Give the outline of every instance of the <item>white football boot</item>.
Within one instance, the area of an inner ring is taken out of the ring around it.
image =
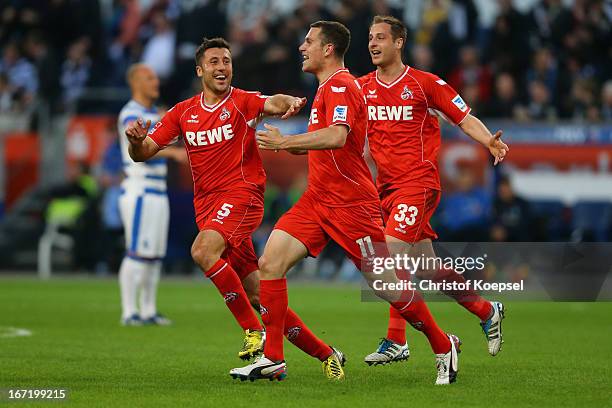
[[[461,342],[457,336],[451,334],[447,334],[451,344],[451,348],[450,351],[444,354],[436,354],[437,379],[435,383],[437,385],[445,385],[455,383],[458,371],[458,355],[460,352],[460,348]]]
[[[364,359],[366,364],[370,365],[383,365],[394,362],[404,361],[408,359],[410,355],[410,352],[407,343],[403,345],[394,342],[383,337],[380,342],[378,348],[375,352],[368,355]]]
[[[492,306],[492,314],[489,319],[480,323],[481,326],[487,340],[489,354],[494,357],[501,349],[503,343],[502,332],[502,321],[505,316],[505,306],[500,302],[493,301],[495,302],[490,302]]]
[[[268,379],[271,381],[276,380],[281,381],[285,379],[286,375],[286,363],[283,361],[277,363],[268,359],[262,355],[255,359],[253,363],[243,367],[231,369],[229,373],[232,378],[237,379],[239,378],[242,381],[249,380],[252,382],[261,379]]]

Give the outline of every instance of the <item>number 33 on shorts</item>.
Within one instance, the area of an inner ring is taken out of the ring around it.
[[[418,208],[415,206],[409,206],[406,204],[402,203],[397,205],[398,212],[394,216],[394,220],[398,222],[398,223],[402,223],[411,226],[416,222],[416,218],[418,214]]]
[[[211,221],[216,222],[223,224],[223,219],[230,215],[233,205],[228,203],[223,203],[221,207],[222,208],[217,211],[216,217]]]

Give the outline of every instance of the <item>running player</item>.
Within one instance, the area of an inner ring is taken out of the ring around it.
[[[282,136],[277,128],[265,124],[267,131],[257,131],[257,140],[260,148],[298,153],[308,151],[309,173],[308,188],[298,202],[277,223],[267,243],[259,264],[261,270],[260,295],[267,336],[263,355],[252,364],[231,370],[230,375],[241,378],[258,379],[270,378],[271,373],[286,369],[283,348],[283,335],[285,318],[288,308],[286,273],[297,262],[308,255],[317,256],[331,239],[337,242],[360,269],[370,285],[377,279],[393,283],[398,282],[394,269],[384,275],[374,275],[370,269],[372,257],[387,256],[379,199],[368,168],[363,157],[367,123],[365,99],[355,79],[344,67],[344,55],[350,43],[350,33],[346,27],[336,22],[321,21],[313,23],[300,48],[303,59],[302,71],[314,74],[320,83],[311,111],[307,134]],[[437,326],[426,305],[415,291],[394,293],[390,291],[376,291],[378,295],[389,301],[405,319],[426,335],[436,356],[438,372],[437,384],[448,384],[454,381],[457,373],[459,340],[454,336],[446,334]],[[346,358],[340,351],[334,349],[334,357],[324,367],[330,378],[344,379],[343,365]]]
[[[156,303],[156,294],[161,271],[162,260],[166,253],[169,218],[169,208],[166,183],[167,167],[166,161],[168,157],[183,162],[187,160],[183,149],[178,147],[170,147],[144,163],[138,163],[132,160],[128,152],[128,140],[124,137],[119,137],[125,178],[122,183],[122,193],[119,199],[119,206],[125,234],[126,252],[119,271],[119,278],[122,308],[122,324],[128,326],[137,326],[145,324],[168,325],[172,322],[157,312]],[[130,100],[121,110],[118,119],[119,134],[123,135],[128,126],[142,116],[153,123],[157,123],[160,117],[155,102],[159,96],[159,81],[154,71],[145,64],[134,64],[127,70],[127,81],[130,87],[132,96]],[[140,311],[137,307],[137,296],[140,288]],[[153,224],[145,220],[157,220]]]
[[[294,115],[304,106],[305,99],[280,94],[269,97],[232,87],[232,58],[229,44],[222,38],[205,39],[196,51],[196,72],[202,83],[203,92],[174,106],[147,135],[150,122],[141,120],[126,130],[130,156],[137,161],[143,161],[153,156],[178,137],[183,138],[189,159],[194,183],[194,207],[199,231],[191,250],[193,259],[219,290],[226,304],[245,333],[245,342],[238,356],[247,360],[263,350],[263,329],[251,304],[258,306],[258,287],[259,281],[257,260],[250,237],[262,220],[265,173],[255,139],[255,126],[261,115],[280,115],[284,118]],[[293,311],[287,311],[284,333],[291,342],[310,355],[324,362],[332,356],[332,349],[313,334]],[[283,379],[284,369],[269,373],[271,377]]]
[[[466,134],[489,150],[496,164],[503,161],[509,147],[501,141],[502,130],[492,135],[479,119],[470,114],[470,109],[458,93],[443,80],[432,74],[409,67],[402,62],[402,52],[406,42],[406,29],[402,22],[393,17],[376,16],[371,24],[369,38],[369,49],[372,61],[377,67],[375,71],[359,79],[368,104],[368,136],[370,151],[378,169],[377,185],[386,221],[385,232],[390,249],[395,254],[408,254],[414,257],[435,257],[432,242],[437,236],[429,222],[440,200],[440,182],[437,157],[441,142],[438,116],[463,129]],[[502,342],[501,322],[504,317],[503,303],[486,301],[473,290],[444,292],[481,319],[481,326],[487,340],[489,353],[494,356],[499,352]],[[387,336],[380,342],[378,350],[364,358],[367,364],[382,364],[406,359],[409,354],[405,331],[405,320],[391,307]],[[464,277],[450,269],[431,270],[416,270],[418,277],[450,282],[466,282]]]

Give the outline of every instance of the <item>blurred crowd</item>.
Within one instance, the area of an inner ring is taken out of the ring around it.
[[[323,19],[341,20],[352,32],[352,42],[345,61],[356,76],[373,70],[367,49],[369,23],[375,14],[389,14],[404,20],[410,31],[404,58],[411,66],[436,73],[458,90],[480,117],[511,120],[520,122],[568,120],[593,124],[612,120],[612,1],[600,0],[265,0],[6,0],[0,2],[0,115],[33,111],[36,101],[46,100],[55,112],[96,112],[116,115],[127,98],[125,74],[128,65],[140,60],[150,65],[161,79],[162,103],[169,106],[201,90],[194,72],[194,52],[203,37],[223,36],[231,41],[234,60],[234,84],[245,89],[259,90],[267,94],[282,92],[311,98],[316,90],[315,78],[302,73],[298,47],[312,22]],[[502,177],[489,189],[470,167],[460,168],[454,181],[446,187],[440,207],[432,221],[442,241],[604,241],[612,239],[612,205],[597,203],[578,203],[570,209],[559,202],[528,202],[515,194],[509,179]],[[90,211],[82,211],[84,222],[74,222],[75,238],[103,229],[101,245],[74,249],[84,254],[80,263],[89,270],[110,259],[112,271],[123,254],[121,226],[111,193],[122,179],[117,143],[112,144],[94,173],[99,189],[94,193],[78,184],[89,177],[71,177],[64,188],[53,192],[77,192],[78,201],[86,197]],[[189,259],[188,249],[194,233],[190,192],[171,190],[174,210],[171,230],[170,263]],[[264,222],[253,238],[260,251],[275,221],[299,198],[305,186],[305,176],[300,174],[288,189],[267,185]],[[326,278],[355,272],[353,267],[347,263],[338,246],[330,245],[316,265],[309,261],[301,267]],[[104,89],[110,97],[101,98]]]
[[[193,54],[202,37],[224,36],[232,42],[236,86],[271,93],[280,91],[309,96],[314,92],[314,79],[300,71],[301,59],[297,49],[311,22],[321,19],[334,19],[345,23],[352,32],[352,43],[346,58],[347,65],[357,76],[372,70],[367,48],[369,22],[374,14],[391,14],[405,21],[410,28],[405,60],[414,67],[431,71],[447,79],[464,97],[480,116],[525,121],[550,121],[562,119],[596,122],[612,119],[612,3],[606,0],[534,0],[530,7],[518,9],[512,0],[326,0],[6,0],[0,3],[0,112],[26,111],[37,94],[46,98],[58,112],[68,109],[95,110],[117,108],[100,103],[89,105],[78,102],[88,88],[125,87],[124,73],[130,63],[140,60],[150,64],[161,78],[163,100],[169,106],[197,91],[200,84],[195,80]]]

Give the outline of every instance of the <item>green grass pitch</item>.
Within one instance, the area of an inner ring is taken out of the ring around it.
[[[433,355],[423,336],[409,327],[408,336],[412,355],[408,362],[382,367],[368,367],[363,362],[364,355],[372,351],[385,332],[387,308],[383,303],[362,303],[357,287],[316,284],[290,283],[290,304],[322,339],[344,350],[347,356],[346,382],[330,383],[324,377],[319,362],[305,355],[286,342],[288,376],[285,382],[241,382],[230,378],[228,370],[242,364],[236,355],[242,341],[242,334],[213,287],[199,280],[162,281],[159,294],[160,309],[175,321],[174,327],[119,327],[119,288],[114,280],[82,279],[57,279],[46,283],[30,279],[0,278],[0,325],[23,328],[33,331],[30,337],[0,338],[0,388],[64,388],[69,390],[69,400],[56,405],[99,407],[123,406],[214,407],[326,407],[428,407],[432,406],[465,407],[559,407],[612,406],[612,323],[612,303],[509,303],[504,327],[505,343],[501,353],[492,359],[486,351],[485,341],[475,318],[458,306],[449,302],[430,304],[442,328],[457,334],[463,341],[458,382],[450,387],[436,387]]]

